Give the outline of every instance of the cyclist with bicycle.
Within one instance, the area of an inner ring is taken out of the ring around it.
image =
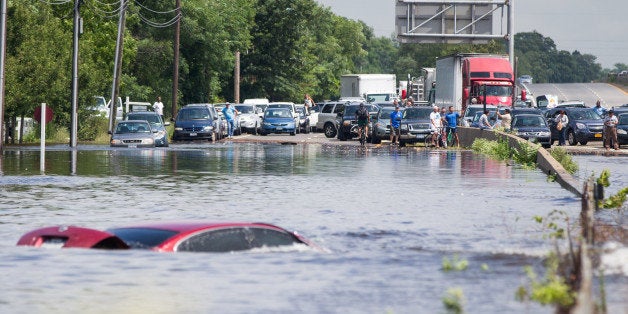
[[[457,124],[459,117],[460,119],[460,115],[458,112],[454,111],[454,107],[453,106],[449,106],[448,110],[449,110],[447,114],[446,113],[445,118],[447,122],[447,142],[452,143],[452,140],[450,140],[450,135],[455,139],[457,147],[461,146],[459,144],[459,139],[457,131]]]
[[[368,124],[370,120],[370,116],[368,111],[365,107],[364,103],[360,103],[359,107],[356,111],[355,115],[357,120],[358,130],[358,138],[359,138],[362,145],[364,144],[365,138],[368,133]]]
[[[441,117],[439,111],[439,107],[435,105],[433,107],[433,111],[430,115],[430,127],[432,135],[432,143],[435,147],[439,147],[440,145],[439,141],[438,140],[439,136],[437,136],[439,131],[440,133],[442,129],[442,124]]]

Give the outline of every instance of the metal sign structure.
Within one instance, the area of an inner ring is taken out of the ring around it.
[[[509,47],[511,63],[514,59],[514,45],[512,40],[514,33],[514,21],[513,0],[418,0],[397,0],[395,14],[395,23],[398,41],[402,43],[434,43],[457,44],[467,43],[472,44],[485,44],[494,39],[503,39],[509,41]],[[507,30],[505,34],[503,28],[504,22],[506,22]]]

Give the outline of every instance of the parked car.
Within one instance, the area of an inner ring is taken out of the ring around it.
[[[475,118],[478,112],[482,113],[484,109],[484,105],[480,104],[476,104],[472,105],[468,105],[466,109],[462,115],[462,125],[467,126],[471,126],[471,125]],[[497,111],[497,106],[491,105],[486,105],[486,109],[490,111],[491,112]]]
[[[399,145],[402,146],[409,144],[420,142],[424,142],[426,137],[431,134],[430,123],[430,115],[433,110],[431,106],[420,106],[418,107],[410,107],[403,110],[402,119],[400,125],[400,132]]]
[[[388,140],[390,139],[390,113],[396,109],[390,105],[385,107],[380,107],[377,113],[372,120],[372,126],[369,128],[371,143],[375,144],[379,144],[383,139]]]
[[[304,245],[320,250],[319,247],[297,234],[274,225],[262,223],[232,222],[168,222],[162,223],[142,224],[113,228],[103,231],[73,226],[55,226],[36,229],[25,234],[18,240],[17,245],[24,246],[66,248],[123,249],[142,249],[163,252],[226,252],[241,251],[262,248],[269,248]]]
[[[617,131],[618,141],[619,146],[628,144],[628,112],[624,113],[620,113],[617,117],[618,117]]]
[[[318,120],[316,124],[316,130],[322,130],[327,138],[332,138],[336,137],[337,133],[338,125],[338,114],[342,113],[347,102],[327,102],[322,104],[320,113],[318,115]]]
[[[242,132],[257,134],[257,130],[261,125],[260,109],[258,109],[256,105],[250,104],[238,104],[233,107],[239,112],[238,117],[238,124]]]
[[[283,133],[287,133],[293,136],[297,133],[297,125],[290,109],[286,108],[279,107],[275,108],[271,107],[267,107],[264,113],[264,116],[262,122],[262,126],[259,133],[264,136],[273,133],[279,134]]]
[[[289,109],[296,125],[298,125],[299,121],[299,115],[296,109],[296,105],[294,103],[290,102],[272,102],[267,105],[266,109],[271,108],[285,108]],[[297,133],[299,132],[298,128],[296,129]]]
[[[342,141],[354,138],[358,136],[358,130],[356,112],[359,108],[359,103],[353,103],[345,105],[343,113],[338,116],[338,131],[337,138]],[[365,107],[371,116],[371,120],[377,113],[379,109],[376,105],[370,104],[365,104]],[[368,142],[371,140],[367,138]]]
[[[155,147],[155,134],[151,128],[151,125],[145,120],[126,120],[124,121],[120,121],[111,135],[110,144],[111,147]]]
[[[164,122],[159,114],[155,112],[151,111],[141,111],[139,112],[131,112],[127,114],[126,119],[129,120],[144,120],[150,123],[152,130],[156,131],[155,136],[155,147],[169,147],[168,138],[168,134],[165,127],[171,124],[168,122]]]
[[[518,80],[521,84],[532,84],[533,78],[529,75],[523,75],[519,77]]]
[[[628,104],[622,104],[624,105],[616,106],[612,107],[613,112],[614,110],[615,115],[618,115],[624,113],[628,113]]]
[[[310,133],[311,129],[310,118],[308,113],[305,107],[305,105],[298,105],[297,104],[296,109],[299,115],[299,122],[298,126],[299,132],[308,133]]]
[[[191,104],[181,108],[177,114],[174,127],[173,140],[175,141],[186,140],[195,140],[199,139],[212,141],[223,137],[222,131],[222,119],[220,119],[212,108],[206,104]]]
[[[586,145],[590,141],[601,141],[603,137],[603,119],[590,108],[577,108],[568,107],[564,108],[554,108],[545,112],[546,121],[548,122],[551,132],[551,143],[553,144],[558,138],[558,132],[556,129],[555,117],[558,115],[560,110],[564,110],[569,120],[569,121],[566,127],[566,140],[571,145],[577,145],[578,142],[582,145]]]
[[[512,114],[511,130],[517,134],[517,136],[530,141],[541,144],[545,148],[551,147],[551,132],[544,116],[539,112],[532,112],[530,113],[520,113]]]

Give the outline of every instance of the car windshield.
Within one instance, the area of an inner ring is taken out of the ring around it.
[[[291,116],[290,110],[283,108],[270,108],[269,106],[265,112],[264,117],[267,118],[292,118],[292,114]]]
[[[619,124],[624,125],[628,125],[628,114],[621,114],[623,115],[619,115]]]
[[[135,114],[131,113],[127,115],[127,120],[144,120],[152,124],[160,124],[162,123],[160,118],[158,115],[148,114]]]
[[[253,106],[235,106],[236,109],[239,113],[244,114],[250,114],[255,113],[254,110]]]
[[[433,111],[432,108],[426,107],[424,108],[408,108],[404,110],[402,119],[429,119],[430,117],[430,113]]]
[[[511,96],[512,92],[512,88],[509,86],[488,85],[486,85],[486,86],[486,95],[489,96],[500,96],[504,97]]]
[[[515,116],[513,120],[513,127],[546,127],[547,125],[545,121],[542,116],[530,115],[523,115],[521,116]]]
[[[129,247],[137,249],[149,249],[158,245],[167,239],[177,234],[177,232],[168,230],[145,228],[118,228],[106,230],[115,235],[124,241]]]
[[[368,94],[367,97],[367,101],[371,103],[376,102],[386,102],[394,100],[392,99],[391,98],[391,94],[387,94],[386,93],[382,94]]]
[[[210,113],[208,109],[206,108],[187,108],[189,109],[184,109],[180,111],[177,117],[177,120],[185,121],[194,120],[206,120],[210,118]]]
[[[571,115],[574,120],[598,120],[602,119],[600,115],[598,115],[595,111],[591,110],[574,110]]]
[[[356,111],[359,109],[359,105],[349,105],[345,107],[344,115],[347,116],[351,116],[355,115]],[[368,111],[368,107],[365,106],[365,107]]]
[[[296,109],[299,114],[300,119],[301,118],[305,118],[306,114],[305,107],[297,107]]]
[[[285,108],[291,110],[292,110],[293,106],[290,104],[269,104],[267,108]]]
[[[389,119],[390,117],[391,112],[395,110],[394,107],[385,107],[387,108],[383,108],[380,110],[378,118],[381,119]]]
[[[136,133],[149,133],[150,131],[150,127],[147,122],[121,122],[117,125],[115,133],[119,134]]]

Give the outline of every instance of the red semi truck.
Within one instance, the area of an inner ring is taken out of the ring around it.
[[[447,107],[453,105],[457,110],[464,111],[474,97],[478,104],[487,104],[499,106],[512,106],[515,84],[513,71],[507,55],[478,54],[457,54],[437,59],[436,64],[436,78],[435,105]]]

